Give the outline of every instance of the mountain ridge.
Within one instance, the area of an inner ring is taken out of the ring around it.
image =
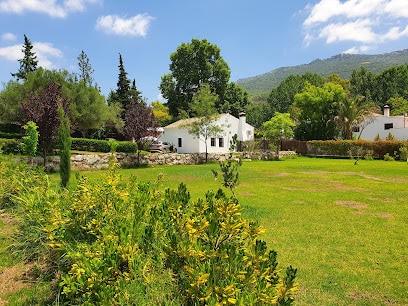
[[[326,59],[316,59],[307,64],[302,64],[294,66],[281,67],[260,75],[237,80],[237,83],[247,90],[250,95],[255,95],[268,93],[290,75],[301,75],[310,72],[326,77],[332,74],[337,74],[344,79],[349,79],[353,71],[362,67],[366,67],[370,71],[374,73],[379,73],[388,68],[394,66],[408,64],[408,49],[394,51],[387,53],[370,55],[364,54],[357,54],[341,53],[330,57]]]

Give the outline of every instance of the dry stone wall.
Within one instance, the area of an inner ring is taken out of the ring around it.
[[[189,154],[167,153],[163,154],[159,153],[141,154],[136,154],[116,153],[116,157],[119,164],[123,167],[135,167],[139,165],[190,165],[204,163],[205,161],[205,153],[199,154]],[[101,153],[99,154],[76,154],[71,156],[71,169],[76,170],[105,169],[109,167],[109,159],[110,153]],[[258,152],[242,152],[234,153],[234,157],[250,160],[269,160],[276,159],[276,153],[268,151],[260,151]],[[52,156],[47,158],[46,163],[46,168],[59,171],[59,156]],[[208,161],[225,161],[229,156],[229,154],[218,153],[208,153]],[[280,157],[294,155],[296,152],[288,151],[279,152]],[[43,165],[43,160],[41,157],[37,157],[32,160],[35,165]]]

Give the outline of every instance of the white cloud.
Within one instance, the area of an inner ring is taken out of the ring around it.
[[[34,43],[33,44],[33,51],[36,55],[38,60],[38,65],[46,69],[52,69],[57,68],[53,63],[51,59],[60,58],[63,56],[63,53],[58,49],[54,47],[51,43],[36,42]]]
[[[96,4],[102,1],[98,0],[65,0],[64,2],[64,6],[66,9],[67,10],[71,12],[80,12],[85,11],[87,3],[88,4]]]
[[[360,18],[368,16],[379,10],[381,10],[384,5],[384,0],[350,0],[343,2],[338,1],[340,0],[321,0],[319,3],[313,6],[310,14],[304,22],[304,26],[312,26],[315,24],[326,22],[335,17],[342,16],[348,18]]]
[[[127,36],[146,36],[150,24],[153,19],[154,18],[146,14],[139,14],[129,18],[123,18],[116,15],[112,15],[102,16],[98,18],[96,25],[96,29],[100,30],[106,33]]]
[[[22,51],[22,46],[20,45],[13,45],[15,46],[11,46],[0,48],[0,57],[2,57],[10,61],[16,61],[21,58],[22,58],[22,54],[21,49]]]
[[[15,34],[11,33],[5,33],[1,36],[1,40],[4,41],[14,41],[18,38],[17,37]]]
[[[103,0],[66,0],[62,1],[52,0],[4,0],[0,2],[0,12],[19,14],[22,14],[26,12],[33,12],[45,14],[51,17],[60,18],[65,18],[69,13],[78,12],[82,12],[88,4],[92,4],[101,2]]]
[[[372,23],[369,19],[362,19],[354,22],[342,23],[333,23],[328,25],[321,29],[319,36],[319,38],[324,38],[328,44],[338,41],[354,41],[366,43],[372,43],[376,41],[376,34],[373,32],[371,27]]]
[[[304,41],[308,45],[314,41],[322,39],[328,44],[347,41],[361,44],[361,46],[354,46],[348,50],[355,52],[367,50],[378,44],[398,40],[404,37],[408,37],[408,0],[348,0],[344,1],[336,0],[320,0],[316,5],[309,5],[304,9],[310,13],[303,23],[304,31]]]
[[[36,56],[38,61],[38,65],[46,69],[53,69],[57,68],[53,63],[52,59],[60,58],[64,55],[59,49],[55,48],[52,44],[48,43],[40,42],[33,42],[33,51]],[[9,46],[0,48],[0,56],[10,61],[17,61],[24,57],[23,50],[23,45],[19,44],[17,45]]]
[[[372,48],[370,46],[362,45],[357,47],[355,46],[341,53],[354,54],[365,53],[371,50]]]
[[[385,7],[385,12],[395,17],[401,17],[408,18],[408,5],[407,0],[393,0],[388,2]]]
[[[405,28],[405,29],[402,30],[398,27],[394,27],[389,30],[386,34],[382,35],[382,41],[386,42],[387,41],[391,41],[400,39],[404,37],[408,37],[408,24]]]

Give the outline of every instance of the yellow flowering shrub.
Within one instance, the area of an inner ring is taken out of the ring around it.
[[[234,197],[227,197],[222,190],[207,192],[204,199],[192,201],[185,185],[181,184],[177,190],[159,191],[156,183],[140,182],[134,178],[123,180],[116,166],[113,162],[111,171],[102,181],[92,184],[85,178],[77,177],[78,185],[74,188],[55,191],[46,182],[26,188],[24,192],[17,189],[18,203],[24,205],[26,213],[20,233],[37,242],[26,242],[42,247],[42,254],[53,271],[58,284],[59,300],[61,304],[78,305],[289,305],[294,301],[296,268],[288,267],[284,276],[279,273],[276,252],[268,249],[266,243],[258,239],[263,230],[255,223],[243,218],[238,200]],[[34,226],[39,230],[35,231],[29,226]]]

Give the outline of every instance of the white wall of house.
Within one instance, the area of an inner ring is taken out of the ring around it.
[[[254,127],[246,123],[245,115],[241,115],[239,119],[229,114],[221,114],[215,123],[225,131],[216,137],[210,138],[207,141],[207,153],[225,153],[229,151],[229,144],[234,134],[237,134],[238,140],[243,141],[252,140],[254,136]],[[178,121],[165,127],[163,133],[158,140],[162,141],[166,141],[174,144],[178,153],[203,153],[206,151],[204,141],[200,140],[189,134],[186,128],[183,128],[183,124],[187,123],[187,121],[192,119]]]
[[[393,135],[394,139],[401,140],[408,140],[408,117],[404,115],[402,116],[390,116],[389,108],[385,107],[383,115],[377,114],[373,114],[372,117],[368,118],[368,123],[361,133],[360,139],[369,140],[374,140],[378,134],[381,139],[386,139],[390,132]],[[354,136],[357,138],[360,133],[355,131]],[[361,126],[365,126],[364,122]]]

